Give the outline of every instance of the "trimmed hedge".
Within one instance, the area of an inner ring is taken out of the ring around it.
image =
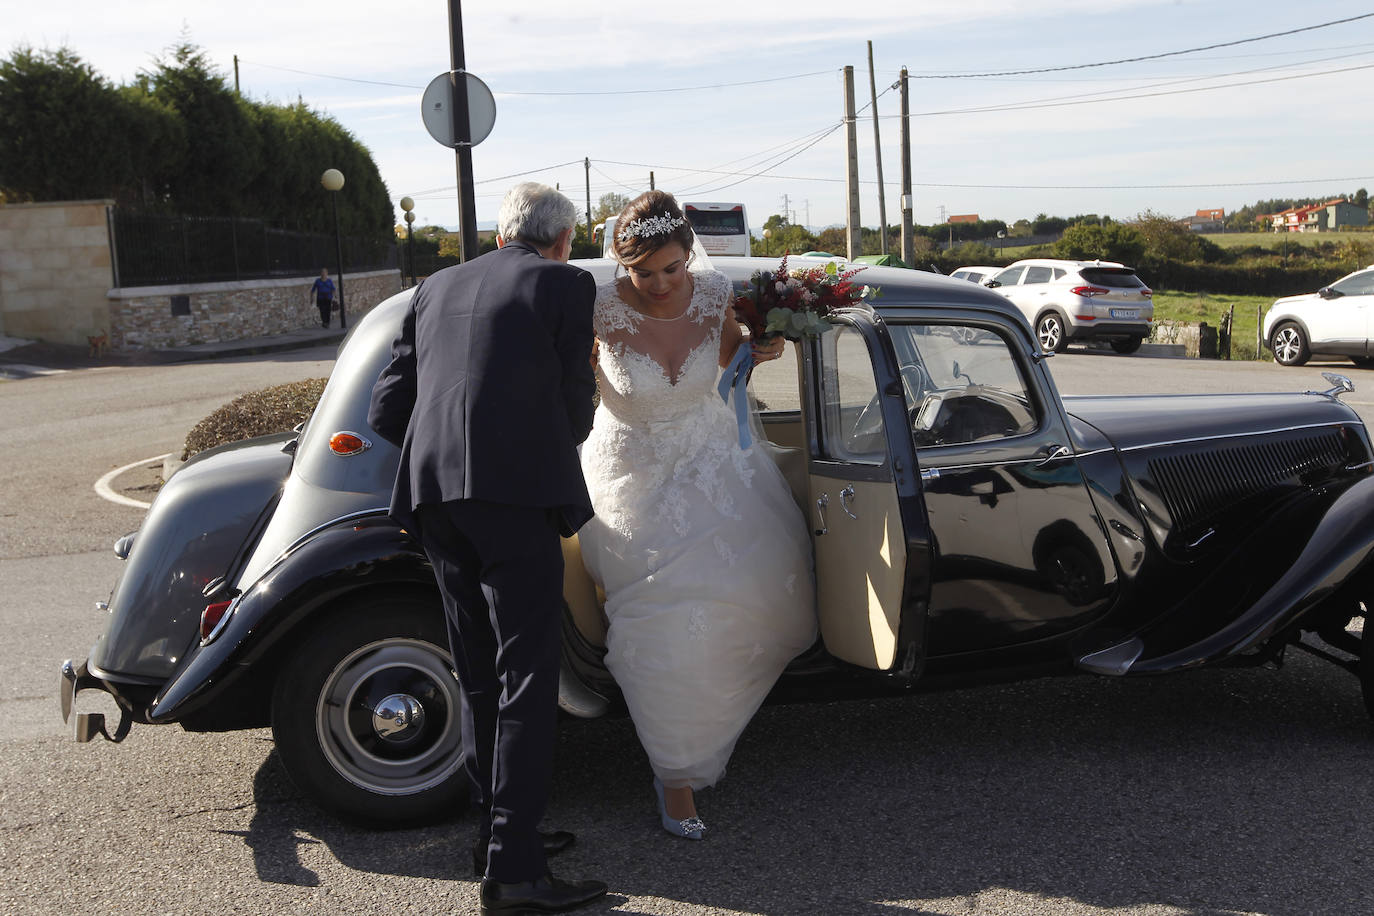
[[[1347,274],[1351,269],[1329,262],[1287,266],[1280,264],[1220,264],[1188,263],[1150,258],[1147,254],[1136,267],[1139,275],[1150,287],[1227,295],[1255,295],[1277,297],[1313,292]]]
[[[314,378],[267,388],[247,393],[222,406],[196,424],[187,435],[181,457],[183,461],[212,447],[258,436],[289,431],[309,417],[323,392],[327,378]]]

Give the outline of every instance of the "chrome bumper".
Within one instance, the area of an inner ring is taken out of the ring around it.
[[[59,702],[64,723],[71,723],[74,741],[81,743],[90,742],[98,735],[117,743],[127,736],[132,723],[132,718],[121,705],[120,720],[112,735],[107,729],[104,713],[73,713],[75,695],[82,689],[105,689],[103,682],[89,673],[86,660],[76,664],[69,658],[61,664],[58,688]]]

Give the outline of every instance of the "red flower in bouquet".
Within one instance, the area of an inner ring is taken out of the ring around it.
[[[831,310],[853,305],[864,299],[876,298],[879,289],[853,282],[852,278],[866,267],[860,266],[841,270],[834,261],[823,266],[788,270],[786,253],[777,270],[772,272],[756,271],[748,284],[737,292],[734,304],[736,315],[749,327],[754,340],[761,341],[779,334],[791,340],[817,336],[830,326],[825,317]]]

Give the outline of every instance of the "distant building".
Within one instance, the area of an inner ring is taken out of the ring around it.
[[[1210,232],[1221,231],[1224,227],[1224,219],[1225,215],[1223,207],[1212,209],[1199,209],[1194,216],[1182,218],[1178,222],[1191,231],[1202,232]]]
[[[1323,203],[1292,208],[1260,218],[1269,221],[1272,231],[1305,232],[1334,231],[1343,228],[1369,225],[1369,210],[1355,205],[1345,198],[1329,200]]]

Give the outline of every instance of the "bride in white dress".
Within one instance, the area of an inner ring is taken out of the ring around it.
[[[607,666],[621,687],[637,732],[652,764],[663,826],[676,835],[700,839],[705,828],[697,816],[693,791],[714,784],[722,774],[737,740],[790,659],[812,646],[816,631],[811,549],[803,517],[773,460],[757,445],[741,449],[736,419],[716,390],[721,367],[730,363],[744,336],[730,309],[732,287],[727,277],[712,269],[690,269],[693,234],[672,196],[657,190],[634,199],[617,219],[615,253],[629,274],[599,287],[594,312],[601,400],[590,437],[582,448],[582,466],[597,516],[579,534],[585,565],[607,594]],[[781,338],[753,348],[756,361],[777,358],[783,347]]]

